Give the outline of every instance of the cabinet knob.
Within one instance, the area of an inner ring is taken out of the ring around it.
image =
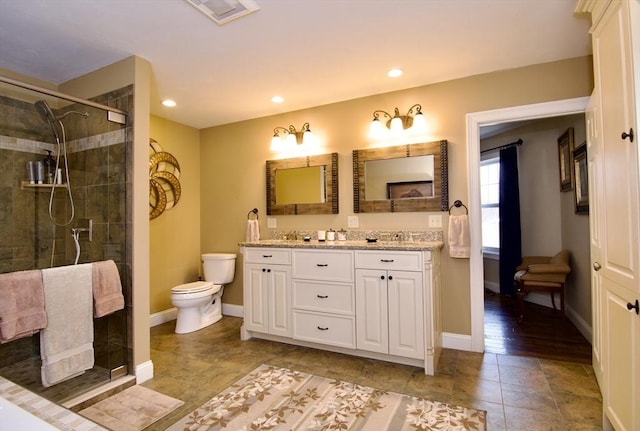
[[[267,272],[271,272],[271,269],[267,269]]]
[[[383,275],[379,277],[381,278],[379,279],[384,280],[385,278],[385,276]]]
[[[637,315],[640,314],[640,305],[638,300],[636,298],[635,304],[627,303],[627,309],[630,311],[634,309],[635,309],[635,312]]]
[[[621,137],[623,140],[627,138],[629,138],[631,143],[632,142],[634,141],[634,133],[633,128],[630,128],[629,132],[622,132]]]
[[[262,272],[266,272],[266,269],[264,268],[262,268]]]
[[[599,262],[595,262],[593,265],[593,268],[595,271],[599,271],[601,268],[601,264],[600,266]]]
[[[393,280],[393,278],[390,274],[388,278],[389,280]]]

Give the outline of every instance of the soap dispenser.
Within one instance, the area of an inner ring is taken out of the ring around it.
[[[50,150],[47,150],[47,156],[44,161],[44,177],[45,175],[44,182],[47,184],[53,184],[54,180],[55,170],[55,161]]]

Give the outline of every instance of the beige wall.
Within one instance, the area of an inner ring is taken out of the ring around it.
[[[173,286],[197,280],[200,273],[200,219],[200,139],[198,130],[190,127],[155,116],[151,116],[150,129],[150,137],[156,140],[164,151],[171,153],[177,160],[180,166],[179,178],[181,189],[181,196],[177,205],[150,221],[150,310],[151,314],[172,308],[170,293]]]
[[[396,106],[402,111],[419,102],[431,127],[430,140],[445,139],[449,141],[449,195],[451,201],[458,199],[468,203],[466,113],[579,97],[589,96],[593,87],[591,56],[569,60],[492,73],[420,87],[205,129],[201,130],[201,252],[238,252],[237,244],[245,238],[247,212],[256,206],[260,212],[260,227],[263,237],[267,236],[265,205],[265,161],[281,157],[268,149],[274,127],[292,124],[297,127],[307,121],[320,140],[320,153],[338,152],[339,156],[339,214],[314,216],[276,216],[279,229],[347,228],[346,217],[353,214],[351,150],[370,147],[367,132],[373,111],[379,109],[390,111]],[[450,259],[445,246],[442,263],[443,303],[443,330],[451,333],[470,334],[469,261],[462,259]],[[386,214],[358,214],[361,229],[427,229],[427,213],[390,213]],[[242,305],[242,259],[239,255],[235,281],[225,289],[224,303]],[[443,212],[443,224],[446,236],[447,213]]]

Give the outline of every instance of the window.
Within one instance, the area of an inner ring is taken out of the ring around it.
[[[482,244],[484,253],[498,255],[500,246],[499,225],[500,218],[499,209],[500,160],[500,157],[494,157],[481,162],[480,167],[481,202],[482,210]]]

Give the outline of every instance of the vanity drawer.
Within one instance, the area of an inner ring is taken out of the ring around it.
[[[422,261],[422,252],[418,251],[397,251],[375,250],[357,250],[355,253],[355,268],[372,269],[419,271],[423,270]]]
[[[294,310],[293,315],[294,339],[307,341],[348,348],[355,348],[355,318],[351,316],[344,316],[330,315],[305,311]]]
[[[276,248],[254,247],[246,247],[244,255],[244,262],[251,263],[278,264],[291,264],[291,250],[287,248]]]
[[[327,312],[343,314],[354,315],[355,309],[355,296],[354,289],[352,284],[346,284],[330,283],[308,280],[299,280],[295,279],[292,281],[293,289],[293,307],[320,312]]]
[[[329,281],[344,282],[353,282],[354,278],[353,251],[348,250],[333,250],[295,249],[292,258],[293,263],[292,274],[292,278],[300,278]]]

